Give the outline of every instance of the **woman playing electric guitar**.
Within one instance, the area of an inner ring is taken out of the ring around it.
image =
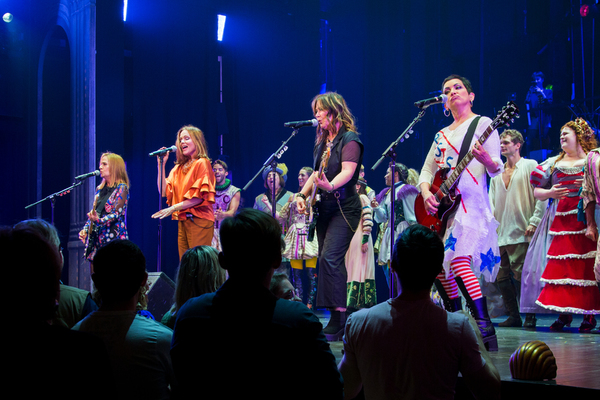
[[[443,238],[445,249],[444,269],[438,277],[440,284],[436,284],[448,311],[455,311],[461,308],[458,284],[473,316],[477,322],[485,342],[490,349],[498,348],[494,328],[488,315],[486,300],[482,294],[478,279],[481,274],[490,282],[494,282],[500,261],[496,229],[498,225],[491,212],[487,191],[486,173],[494,177],[503,171],[498,133],[494,130],[482,146],[477,140],[490,125],[491,120],[486,117],[480,117],[473,127],[475,129],[469,146],[474,157],[452,188],[457,202],[454,213],[449,216]],[[462,144],[471,124],[478,117],[472,110],[474,95],[470,82],[466,78],[455,75],[451,75],[443,81],[442,92],[449,98],[444,106],[447,117],[451,113],[454,121],[437,133],[423,166],[419,180],[421,195],[417,200],[427,213],[433,215],[437,213],[440,205],[432,192],[432,185],[435,175],[445,168],[449,168],[451,172],[457,165]],[[417,222],[422,223],[423,217],[417,214]]]

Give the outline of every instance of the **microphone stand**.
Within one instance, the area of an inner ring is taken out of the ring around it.
[[[375,163],[371,169],[373,172],[386,157],[391,158],[391,165],[390,165],[392,185],[390,191],[390,209],[388,225],[390,229],[390,260],[389,258],[390,266],[388,271],[389,293],[390,298],[394,298],[395,286],[393,276],[393,272],[391,268],[391,260],[393,253],[393,247],[395,243],[395,212],[396,190],[395,174],[396,170],[396,148],[399,143],[404,141],[406,135],[407,139],[413,132],[412,128],[420,121],[424,114],[427,106],[419,108],[419,113],[415,118],[396,140],[390,144],[386,150],[382,154],[379,160]]]
[[[268,159],[264,162],[262,167],[248,183],[243,187],[243,191],[247,190],[249,186],[253,183],[256,178],[261,175],[266,168],[270,168],[272,172],[276,172],[277,163],[277,159],[280,159],[284,152],[288,150],[287,144],[298,132],[299,128],[293,128],[293,131],[289,138],[285,140],[275,153],[271,154]],[[276,202],[275,198],[276,194],[275,189],[275,185],[273,182],[272,189],[272,216],[276,219]]]
[[[162,254],[162,219],[157,217],[158,223],[158,231],[157,233],[158,237],[157,252],[157,272],[161,272]],[[160,176],[159,180],[160,184],[159,197],[158,205],[159,211],[162,210],[163,185],[163,177],[164,179],[163,171],[163,167],[164,161],[163,156],[164,154],[158,155],[159,161],[159,166]]]
[[[67,194],[76,187],[81,185],[85,180],[80,180],[74,183],[70,187],[63,189],[44,198],[36,202],[26,206],[25,209],[28,209],[38,204],[44,202],[42,201],[50,200],[51,204],[51,222],[54,226],[54,215],[56,198]]]

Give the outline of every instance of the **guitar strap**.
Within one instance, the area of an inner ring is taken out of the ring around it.
[[[473,119],[463,140],[457,163],[457,167],[467,153],[469,151],[473,136],[478,124],[478,122],[481,117],[482,116],[478,116]],[[452,187],[456,188],[460,179],[460,176],[456,181]]]
[[[457,163],[457,166],[461,162],[464,157],[469,150],[473,135],[478,124],[478,122],[481,117],[480,115],[473,119],[463,140]]]

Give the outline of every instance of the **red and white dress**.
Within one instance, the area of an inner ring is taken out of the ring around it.
[[[561,313],[587,314],[600,313],[600,296],[594,275],[594,262],[596,254],[596,244],[585,236],[586,223],[578,220],[579,189],[575,184],[575,180],[583,178],[583,167],[563,167],[554,165],[554,169],[541,165],[532,173],[531,182],[534,186],[545,187],[550,187],[554,184],[560,183],[569,189],[569,194],[558,201],[556,212],[548,233],[553,236],[547,255],[547,264],[540,280],[545,284],[536,302],[539,306]]]

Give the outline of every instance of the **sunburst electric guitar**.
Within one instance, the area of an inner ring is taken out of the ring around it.
[[[461,200],[461,194],[456,194],[455,189],[461,175],[474,157],[470,149],[449,176],[450,168],[446,168],[438,170],[435,175],[430,190],[434,194],[436,201],[440,203],[437,213],[433,215],[428,214],[425,208],[423,196],[419,193],[415,201],[415,214],[418,223],[427,227],[438,233],[439,237],[443,237],[446,229],[448,220],[455,212]],[[517,117],[519,112],[518,108],[514,102],[510,101],[498,113],[496,117],[484,132],[478,140],[479,144],[483,145],[493,131],[499,127],[507,125]]]
[[[317,215],[315,204],[316,203],[317,185],[313,182],[312,190],[310,195],[306,201],[306,207],[308,215],[308,224],[312,224],[313,221]],[[317,176],[321,177],[322,173],[327,167],[331,152],[330,147],[328,147],[323,153],[321,160],[321,162]]]

